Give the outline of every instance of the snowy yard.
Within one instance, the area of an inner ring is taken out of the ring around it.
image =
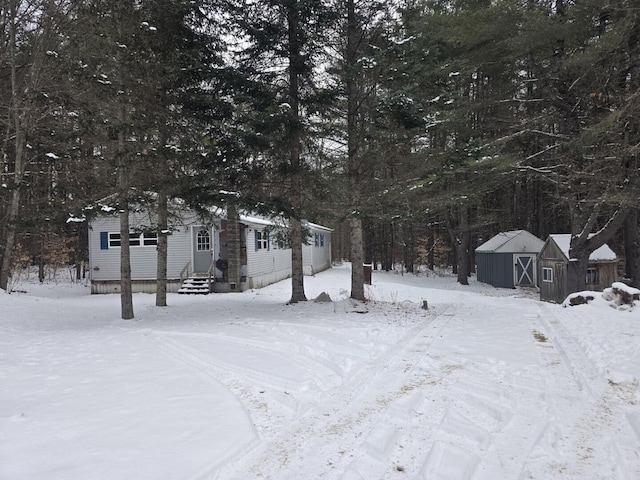
[[[531,291],[497,289],[475,282],[463,288],[450,276],[415,276],[375,272],[365,311],[346,300],[350,272],[345,265],[305,279],[307,296],[312,299],[325,290],[335,302],[286,305],[291,289],[288,281],[250,292],[201,296],[169,295],[169,308],[155,308],[153,295],[134,295],[135,320],[121,321],[118,295],[90,296],[88,287],[68,285],[22,285],[26,293],[0,294],[0,478],[9,480],[308,479],[368,480],[373,479],[483,480],[534,479],[640,479],[640,310],[617,310],[599,296],[590,304],[570,308],[539,302]],[[420,308],[427,299],[429,310]]]

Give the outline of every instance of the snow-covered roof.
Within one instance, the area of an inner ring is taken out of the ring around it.
[[[544,243],[543,241],[525,230],[516,230],[512,231],[502,232],[496,235],[476,248],[476,252],[514,253],[521,252],[527,252],[538,253],[541,249]]]
[[[240,212],[240,221],[246,224],[264,226],[274,226],[283,227],[287,225],[287,220],[279,218],[272,219],[274,218],[263,217],[254,215],[250,215]],[[303,225],[313,230],[319,230],[328,232],[332,232],[333,229],[321,225],[306,221],[303,221]]]
[[[590,261],[615,261],[617,258],[616,254],[611,249],[608,245],[605,244],[592,252],[589,258]],[[570,258],[569,253],[571,234],[551,234],[550,237],[556,244],[568,260]],[[589,237],[594,236],[591,233]]]

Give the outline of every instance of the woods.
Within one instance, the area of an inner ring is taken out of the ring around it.
[[[626,259],[626,275],[634,286],[640,285],[637,206],[640,133],[640,12],[630,0],[568,2],[564,0],[475,1],[409,0],[389,3],[348,0],[296,0],[243,2],[234,0],[172,0],[77,2],[70,0],[6,0],[0,6],[0,97],[2,136],[0,156],[0,287],[8,290],[18,251],[26,251],[34,264],[44,255],[44,240],[58,238],[71,244],[73,252],[65,261],[80,263],[86,256],[80,219],[94,214],[96,202],[110,197],[110,206],[121,213],[121,237],[126,238],[129,202],[149,201],[158,212],[158,255],[166,255],[166,199],[182,198],[190,207],[227,206],[287,218],[292,228],[292,302],[306,301],[301,263],[306,218],[336,228],[334,259],[353,260],[351,297],[364,301],[362,262],[389,269],[398,264],[411,272],[417,264],[453,266],[464,285],[474,268],[473,248],[500,230],[526,229],[542,239],[552,233],[572,233],[569,281],[573,290],[584,289],[588,255],[607,241]],[[123,318],[131,318],[130,293],[126,293],[127,249],[122,248]],[[166,305],[166,292],[159,288],[158,306]]]

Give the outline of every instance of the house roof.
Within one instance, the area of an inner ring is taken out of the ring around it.
[[[286,220],[279,218],[274,219],[270,218],[257,216],[253,215],[249,215],[241,212],[240,215],[240,221],[243,223],[258,226],[279,226],[281,227],[286,225]],[[333,232],[333,229],[317,224],[302,220],[303,225],[313,230],[317,230],[329,232]]]
[[[538,253],[541,249],[544,243],[542,240],[525,230],[517,230],[513,231],[502,232],[496,235],[476,248],[476,252],[508,253],[527,252]]]
[[[590,261],[615,261],[617,258],[616,254],[611,249],[608,245],[605,244],[592,252],[589,258]],[[570,258],[569,253],[571,234],[551,234],[549,237],[553,240],[568,260]],[[589,237],[591,237],[595,234],[590,234]]]

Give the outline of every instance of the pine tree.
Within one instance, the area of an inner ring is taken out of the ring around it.
[[[253,177],[262,176],[261,181],[254,183],[253,195],[243,198],[246,204],[251,196],[267,211],[280,212],[289,219],[292,256],[292,303],[306,300],[303,277],[302,245],[305,240],[302,223],[308,211],[307,194],[312,163],[308,153],[313,150],[312,118],[322,107],[323,91],[316,83],[318,59],[322,51],[321,37],[330,18],[329,12],[321,0],[285,0],[281,1],[259,1],[251,4],[239,3],[232,13],[236,34],[242,41],[238,48],[236,63],[246,81],[238,98],[244,106],[239,117],[249,133],[243,138],[246,151],[251,152],[249,170]]]

